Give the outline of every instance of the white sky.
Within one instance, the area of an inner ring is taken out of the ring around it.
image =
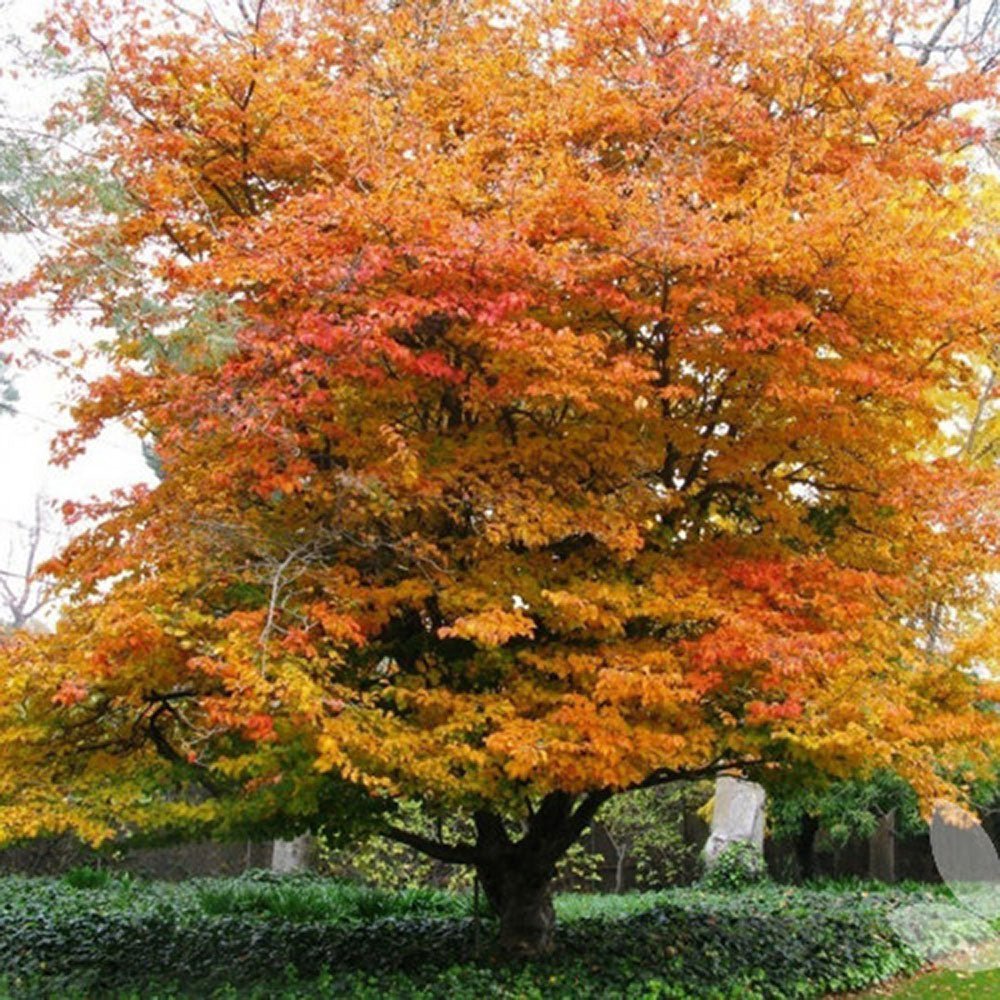
[[[17,415],[0,417],[0,468],[3,478],[0,490],[0,572],[21,573],[25,524],[34,518],[35,499],[40,493],[56,501],[106,494],[113,488],[152,478],[143,460],[139,441],[122,427],[109,428],[68,470],[50,465],[50,443],[57,429],[69,426],[66,403],[80,387],[61,377],[56,365],[44,364],[16,374]],[[56,91],[35,81],[0,76],[0,100],[8,115],[23,122],[38,122]],[[71,345],[87,335],[84,329],[68,322],[52,327],[43,310],[31,313],[35,319],[27,347],[34,346],[47,353]],[[30,0],[10,0],[0,8],[0,38],[12,35],[25,39],[43,14],[39,4]],[[3,278],[28,268],[37,253],[28,239],[0,235],[0,267]],[[45,536],[48,555],[58,547],[63,530],[59,516],[52,516]]]

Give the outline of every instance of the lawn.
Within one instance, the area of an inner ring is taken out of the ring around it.
[[[969,961],[964,961],[961,955],[941,963],[951,967],[944,967],[893,986],[872,991],[871,997],[889,997],[895,1000],[927,1000],[931,998],[944,998],[959,997],[974,1000],[1000,998],[1000,944],[993,943],[970,950]]]
[[[1000,970],[992,970],[979,972],[967,972],[951,970],[945,970],[926,975],[906,983],[888,995],[898,1000],[924,1000],[955,997],[970,998],[1000,998]]]

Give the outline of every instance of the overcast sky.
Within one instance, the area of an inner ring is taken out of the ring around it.
[[[40,493],[56,501],[106,494],[115,487],[150,479],[138,439],[119,427],[108,429],[70,469],[54,468],[49,460],[51,438],[58,428],[67,427],[66,403],[81,387],[61,377],[54,365],[43,365],[17,373],[15,385],[20,397],[15,416],[0,417],[0,454],[3,485],[0,489],[0,572],[22,573],[23,525],[33,518],[35,499]],[[9,117],[28,122],[39,120],[54,92],[35,81],[0,76],[0,98]],[[70,345],[88,335],[82,328],[69,322],[52,327],[43,311],[33,312],[33,329],[29,345],[46,352]],[[42,12],[37,0],[10,0],[0,6],[0,37],[17,36],[27,38]],[[37,253],[29,239],[0,236],[0,263],[4,278],[28,268]],[[46,535],[49,551],[58,545],[61,523],[53,516]]]

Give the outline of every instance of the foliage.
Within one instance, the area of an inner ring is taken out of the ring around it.
[[[686,841],[682,825],[684,814],[702,805],[712,795],[712,786],[707,783],[689,783],[641,790],[612,799],[600,810],[598,826],[608,837],[617,866],[616,891],[622,890],[622,870],[627,863],[635,865],[635,887],[642,889],[661,888],[684,881],[697,864],[697,846]]]
[[[107,869],[80,866],[55,879],[10,877],[0,882],[0,899],[15,905],[30,897],[57,911],[119,913],[139,911],[185,913],[195,913],[206,916],[235,916],[294,921],[321,921],[343,923],[416,916],[461,917],[470,915],[470,897],[417,886],[391,892],[348,881],[338,881],[310,874],[280,875],[268,869],[249,871],[240,876],[224,878],[193,878],[176,884],[145,881]]]
[[[309,878],[296,880],[282,877],[274,880],[248,879],[206,880],[197,884],[194,891],[198,908],[207,915],[254,916],[292,921],[368,921],[394,917],[468,915],[468,899],[421,887],[412,887],[391,892],[363,887],[355,883],[322,881]]]
[[[106,889],[112,886],[128,886],[128,876],[119,875],[106,868],[97,868],[89,866],[77,866],[65,872],[61,877],[61,881],[66,885],[74,889],[82,890],[95,889]]]
[[[0,356],[0,414],[9,413],[13,412],[13,404],[18,400],[18,394],[8,373],[8,366]]]
[[[879,768],[900,772],[929,803],[989,763],[1000,717],[980,709],[998,693],[977,672],[997,651],[988,584],[1000,543],[997,470],[952,447],[948,418],[982,397],[980,359],[991,356],[996,316],[996,186],[968,169],[981,134],[968,110],[993,101],[996,75],[958,47],[942,66],[886,39],[920,32],[934,3],[553,1],[531,6],[486,0],[245,3],[223,16],[128,0],[62,0],[46,24],[47,41],[82,83],[60,106],[52,127],[85,130],[88,151],[36,205],[57,240],[30,278],[2,290],[7,311],[44,296],[58,315],[86,312],[103,336],[107,372],[80,401],[58,455],[69,462],[108,421],[121,420],[148,438],[163,479],[66,512],[95,520],[51,565],[68,605],[53,635],[20,637],[0,651],[0,837],[75,830],[95,842],[121,831],[189,834],[389,827],[395,800],[417,799],[433,813],[476,812],[476,843],[453,844],[390,828],[440,860],[493,868],[494,903],[514,870],[541,883],[612,793],[735,767],[749,773],[794,767],[842,777]],[[926,622],[942,609],[967,632],[945,648],[928,647]]]
[[[7,107],[0,104],[0,234],[23,233],[30,231],[32,223],[32,209],[31,198],[41,167],[38,152],[28,140],[28,130],[21,128],[11,121]],[[9,60],[10,54],[4,47],[5,62]]]
[[[880,816],[895,810],[897,830],[902,834],[926,834],[927,826],[919,812],[917,800],[911,788],[894,773],[879,770],[868,778],[832,782],[806,783],[769,789],[768,816],[770,831],[777,839],[793,839],[798,832],[802,818],[808,816],[817,820],[824,833],[834,844],[843,845],[850,839],[867,837],[874,833]]]
[[[698,889],[613,897],[572,896],[560,901],[564,924],[556,954],[542,962],[496,966],[485,952],[476,960],[473,926],[461,913],[468,902],[453,899],[450,917],[442,918],[444,893],[422,897],[431,908],[420,911],[401,898],[393,915],[369,916],[356,907],[289,910],[281,901],[299,892],[303,899],[347,900],[351,891],[377,899],[377,894],[313,878],[250,877],[227,880],[234,900],[256,899],[252,907],[215,913],[204,907],[207,879],[173,886],[118,879],[83,891],[56,880],[5,879],[0,884],[0,970],[19,998],[50,995],[54,989],[96,997],[137,990],[141,996],[364,996],[655,997],[818,997],[829,991],[863,988],[916,965],[889,933],[885,917],[890,908],[937,896],[922,889],[875,891],[870,887],[808,891],[773,887],[721,894]],[[961,939],[961,920],[942,929],[942,949]]]
[[[768,874],[762,853],[752,844],[744,841],[735,841],[725,845],[716,858],[706,868],[700,880],[700,885],[707,890],[719,892],[737,892],[768,879]]]
[[[359,881],[374,887],[399,892],[411,886],[439,886],[455,891],[470,890],[472,886],[472,873],[465,869],[443,864],[400,843],[373,835],[339,847],[329,847],[322,833],[316,840],[318,870],[334,879]],[[469,835],[469,822],[460,816],[432,817],[417,802],[400,802],[395,819],[408,829],[429,837],[436,837],[450,841],[459,840]]]

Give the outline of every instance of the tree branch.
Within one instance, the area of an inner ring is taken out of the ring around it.
[[[425,855],[448,864],[476,864],[480,854],[473,845],[449,845],[397,827],[387,826],[379,831],[382,836],[412,848]]]
[[[687,770],[659,769],[653,772],[644,780],[622,790],[622,793],[650,788],[679,781],[690,780],[706,777],[715,776],[724,771],[728,770],[758,767],[770,762],[764,759],[753,759],[755,760],[718,761],[700,768]]]

